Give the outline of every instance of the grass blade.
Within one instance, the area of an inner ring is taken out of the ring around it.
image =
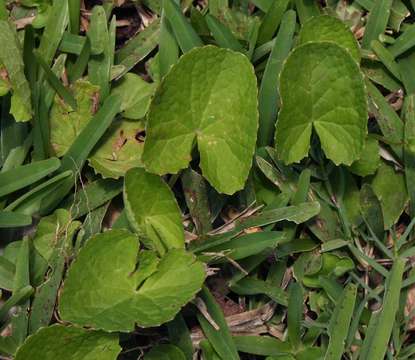
[[[370,13],[369,13],[364,35],[362,41],[362,47],[367,50],[370,46],[370,45],[373,40],[378,40],[379,35],[383,34],[387,26],[390,14],[390,10],[392,6],[393,0],[376,0],[372,8]]]
[[[220,47],[227,48],[231,49],[235,51],[242,51],[243,47],[230,30],[212,15],[208,14],[205,19],[208,26],[213,36]]]
[[[56,158],[51,158],[46,160],[31,163],[31,164],[21,166],[15,169],[13,169],[0,173],[0,196],[3,196],[23,188],[41,179],[56,170],[60,167],[60,161]]]
[[[176,39],[181,49],[184,53],[190,50],[195,47],[198,47],[203,45],[202,41],[190,24],[187,19],[182,13],[181,8],[172,0],[163,0],[163,9],[166,17],[169,22],[174,33]]]
[[[341,295],[338,299],[336,307],[331,318],[328,331],[330,339],[325,358],[325,360],[341,360],[344,350],[345,341],[349,332],[349,329],[352,318],[356,300],[357,288],[355,284],[348,284],[344,289]]]
[[[282,67],[283,63],[287,56],[292,46],[292,42],[296,23],[296,15],[294,11],[290,10],[283,15],[280,28],[277,35],[263,75],[259,91],[259,111],[260,117],[258,135],[258,146],[265,146],[271,144],[274,136],[274,132],[278,109],[279,94],[278,93],[278,80]]]
[[[0,228],[10,228],[24,226],[31,225],[32,221],[31,217],[27,215],[13,212],[9,211],[0,211]]]
[[[290,1],[288,0],[274,0],[271,6],[266,13],[262,21],[259,29],[258,38],[258,44],[261,45],[272,39],[281,22],[284,13]]]
[[[222,311],[220,307],[216,302],[214,298],[206,287],[202,287],[201,296],[211,317],[219,327],[219,329],[215,329],[209,321],[202,315],[198,313],[197,317],[204,333],[214,349],[222,359],[233,360],[238,360],[240,359],[235,345],[232,339],[229,329]]]
[[[395,321],[395,317],[399,307],[400,294],[402,283],[402,277],[404,272],[406,260],[399,258],[394,261],[394,263],[387,279],[383,301],[381,310],[373,313],[366,334],[360,354],[360,360],[383,360],[387,349],[393,326]]]

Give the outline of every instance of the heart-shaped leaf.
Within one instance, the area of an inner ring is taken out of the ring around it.
[[[196,142],[200,155],[200,167],[205,178],[220,192],[231,194],[243,188],[249,173],[255,146],[258,123],[257,98],[257,83],[252,65],[245,56],[227,49],[221,49],[210,45],[187,52],[164,78],[151,103],[148,116],[147,133],[142,160],[149,171],[161,175],[169,173],[176,173],[180,170],[187,167],[191,159],[192,149]]]
[[[337,164],[350,164],[359,158],[363,147],[367,129],[367,111],[366,94],[362,75],[357,63],[345,49],[331,42],[308,42],[294,50],[288,58],[282,71],[280,81],[280,90],[282,106],[277,123],[276,132],[276,147],[280,157],[286,164],[301,161],[308,153],[313,128],[319,137],[321,145],[327,157]]]
[[[143,169],[135,168],[128,171],[125,177],[124,188],[124,200],[127,216],[132,226],[139,234],[144,236],[143,242],[149,247],[156,249],[161,255],[169,248],[184,248],[184,233],[181,218],[181,213],[173,193],[166,183],[159,176],[148,173]]]
[[[15,360],[54,360],[58,359],[67,360],[115,360],[121,349],[118,343],[118,336],[115,334],[109,334],[104,332],[87,330],[80,328],[69,326],[64,326],[56,324],[49,327],[42,328],[32,336],[28,337],[24,344],[20,347],[16,354]]]
[[[156,271],[149,271],[147,261],[144,266],[147,278],[142,282],[140,262],[137,269],[137,255],[139,251],[139,242],[134,235],[124,230],[111,230],[91,238],[82,249],[77,258],[70,268],[64,286],[59,307],[61,319],[80,325],[108,331],[121,331],[128,332],[134,329],[135,324],[144,327],[157,326],[172,319],[185,304],[192,299],[200,289],[205,278],[205,272],[204,265],[191,254],[182,249],[172,249],[160,261]]]

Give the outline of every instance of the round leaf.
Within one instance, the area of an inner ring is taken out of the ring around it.
[[[220,192],[231,194],[243,188],[249,173],[255,146],[258,123],[257,98],[257,82],[252,65],[245,56],[227,49],[221,49],[210,45],[187,52],[164,78],[151,103],[148,116],[147,133],[142,160],[149,171],[161,175],[169,173],[176,173],[180,170],[187,167],[191,159],[192,148],[196,142],[200,155],[200,167],[205,178]]]
[[[280,157],[286,164],[301,161],[308,153],[313,128],[319,137],[321,145],[327,157],[337,164],[345,164],[349,165],[360,157],[367,130],[367,111],[366,94],[362,75],[356,62],[346,50],[331,42],[309,42],[295,49],[288,58],[282,71],[280,81],[280,90],[282,106],[277,123],[276,132],[276,147]]]

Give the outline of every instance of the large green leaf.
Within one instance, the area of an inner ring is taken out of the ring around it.
[[[405,207],[408,200],[408,195],[405,183],[405,179],[403,173],[395,171],[393,167],[386,164],[387,163],[382,163],[377,172],[375,177],[373,178],[372,185],[373,190],[381,204],[384,221],[384,228],[388,229],[397,222]]]
[[[181,58],[163,80],[152,101],[148,117],[147,133],[142,160],[149,171],[158,174],[176,173],[180,170],[187,167],[191,159],[192,148],[196,142],[200,155],[200,165],[204,177],[220,192],[231,194],[243,188],[251,166],[255,145],[258,122],[256,78],[252,66],[244,55],[230,50],[208,46],[192,50]]]
[[[315,130],[320,139],[321,145],[327,157],[337,164],[349,164],[358,159],[362,150],[367,130],[367,113],[366,94],[362,76],[357,63],[346,50],[331,42],[308,42],[294,50],[288,58],[281,74],[280,87],[282,106],[277,123],[276,134],[276,147],[280,157],[286,164],[300,161],[308,154],[312,130]]]
[[[78,105],[77,111],[73,111],[71,107],[60,99],[57,95],[51,108],[50,119],[50,139],[53,152],[58,156],[64,155],[76,138],[91,119],[96,111],[98,100],[99,87],[92,84],[84,80],[79,80],[71,87]]]
[[[194,256],[182,249],[172,249],[161,259],[155,272],[148,272],[148,265],[144,270],[148,277],[142,282],[140,263],[136,266],[139,243],[134,235],[124,230],[111,230],[92,237],[81,250],[77,258],[70,268],[64,285],[59,308],[61,319],[80,325],[110,331],[121,331],[128,332],[134,329],[135,324],[144,327],[157,326],[172,319],[183,306],[200,290],[205,278],[205,272],[204,265],[196,260]]]
[[[87,330],[80,328],[55,324],[49,327],[42,328],[32,336],[28,337],[23,345],[19,349],[16,354],[15,360],[54,360],[58,359],[65,360],[115,360],[121,349],[118,343],[118,337],[116,334]]]
[[[142,166],[141,157],[143,146],[143,140],[140,134],[144,132],[144,124],[139,121],[130,121],[124,120],[113,122],[110,127],[95,148],[89,160],[89,164],[95,169],[96,173],[100,174],[105,178],[118,178],[124,175],[130,168]]]
[[[173,194],[169,187],[159,176],[148,173],[143,169],[136,168],[128,171],[125,177],[124,190],[124,201],[127,213],[127,217],[134,228],[139,234],[147,237],[150,242],[144,241],[148,246],[154,248],[162,255],[169,248],[184,248],[184,234],[180,210]]]
[[[14,117],[16,121],[26,121],[30,120],[32,116],[31,95],[29,85],[24,73],[24,66],[22,58],[22,50],[16,32],[8,21],[4,20],[0,20],[0,44],[2,44],[2,48],[0,52],[0,65],[3,65],[7,72],[7,76],[12,87],[12,95],[10,112]]]
[[[327,41],[334,42],[338,45],[347,49],[354,59],[359,62],[360,60],[360,51],[358,43],[354,35],[344,22],[334,17],[325,15],[310,18],[301,28],[299,35],[298,45],[300,45],[311,41]]]

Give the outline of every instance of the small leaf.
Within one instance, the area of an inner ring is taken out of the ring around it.
[[[195,260],[194,256],[182,249],[172,249],[160,261],[157,271],[148,276],[141,285],[142,277],[139,266],[136,270],[137,255],[139,248],[139,242],[134,235],[124,230],[111,230],[104,233],[94,236],[83,246],[77,258],[71,266],[65,281],[59,307],[59,311],[62,319],[79,325],[110,331],[131,332],[136,325],[143,327],[157,326],[174,318],[182,306],[192,299],[200,289],[205,278],[204,264]]]
[[[258,121],[256,80],[252,66],[244,55],[225,49],[221,49],[211,46],[208,46],[194,50],[183,56],[164,78],[153,99],[148,116],[147,135],[142,159],[147,169],[156,174],[176,173],[187,166],[191,159],[190,153],[196,141],[200,155],[200,167],[205,178],[220,192],[231,194],[243,188],[251,166],[254,151]]]
[[[118,335],[88,330],[80,328],[56,324],[49,327],[42,328],[32,336],[28,337],[25,342],[19,349],[16,354],[15,360],[53,360],[57,359],[68,360],[115,360],[122,349],[118,344]]]
[[[125,177],[124,190],[124,201],[127,212],[127,216],[134,229],[141,235],[147,236],[150,242],[145,244],[156,249],[160,254],[164,254],[168,248],[184,248],[184,234],[180,210],[176,201],[174,195],[166,183],[158,176],[148,173],[143,169],[136,168],[128,171]]]
[[[377,140],[372,137],[368,137],[365,142],[362,151],[360,159],[354,162],[350,167],[350,171],[357,175],[364,177],[369,175],[373,175],[376,171],[380,164],[379,145]]]
[[[146,114],[150,104],[151,98],[153,95],[156,87],[154,83],[151,84],[145,81],[138,75],[131,73],[127,73],[116,85],[112,90],[112,94],[119,94],[121,98],[121,110],[124,117],[131,119],[142,119]]]
[[[99,174],[104,178],[112,178],[117,179],[125,174],[130,168],[142,166],[141,157],[143,149],[143,139],[139,136],[144,130],[144,124],[139,121],[134,121],[122,120],[120,121],[114,121],[99,142],[95,148],[89,159],[89,165]]]
[[[372,182],[372,186],[373,190],[380,202],[382,207],[384,222],[384,226],[385,230],[388,229],[397,222],[405,207],[408,200],[408,196],[404,176],[403,174],[396,171],[390,166],[383,162],[379,168]]]
[[[309,42],[295,49],[288,58],[282,71],[280,81],[280,89],[282,106],[277,123],[276,134],[276,147],[280,157],[286,164],[300,161],[308,154],[311,135],[313,128],[319,137],[323,149],[327,157],[337,165],[342,163],[348,165],[360,157],[367,131],[367,114],[366,95],[362,76],[357,64],[348,52],[334,43],[326,42]]]

